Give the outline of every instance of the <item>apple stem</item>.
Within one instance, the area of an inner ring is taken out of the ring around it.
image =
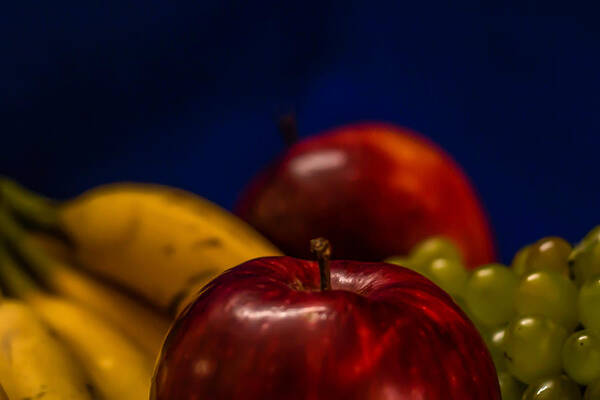
[[[287,147],[291,147],[295,143],[298,141],[298,135],[296,118],[294,113],[290,112],[281,116],[278,121],[278,129]]]
[[[320,275],[320,290],[323,291],[331,290],[330,267],[331,247],[330,243],[327,239],[320,237],[310,241],[311,253],[313,253],[317,259],[319,265]]]

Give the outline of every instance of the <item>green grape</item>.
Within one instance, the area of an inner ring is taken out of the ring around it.
[[[498,372],[498,378],[499,382],[501,391],[501,396],[502,400],[520,400],[523,392],[525,388],[523,384],[516,380],[516,379],[506,372]]]
[[[600,275],[585,282],[579,291],[577,307],[580,320],[585,327],[596,331],[600,333]]]
[[[462,262],[462,257],[458,248],[447,238],[439,236],[435,236],[424,240],[416,245],[412,250],[410,254],[411,260],[416,264],[423,267],[427,266],[432,261],[437,258],[455,259]]]
[[[526,262],[531,245],[527,245],[518,250],[512,260],[510,266],[513,271],[518,278],[525,274],[526,268]]]
[[[486,343],[490,352],[493,361],[497,371],[504,371],[506,368],[506,362],[504,356],[504,343],[506,335],[506,326],[505,326],[492,331],[484,337]]]
[[[487,329],[486,327],[469,309],[464,298],[459,296],[453,297],[455,302],[467,316],[476,328],[480,334],[480,335],[485,336]]]
[[[518,284],[518,279],[510,269],[500,264],[489,264],[481,267],[474,271],[467,283],[466,288],[465,300],[470,311],[485,325],[491,327],[499,326],[509,321],[512,317],[514,313],[513,297]]]
[[[563,325],[568,331],[572,331],[577,324],[577,289],[573,282],[568,278],[560,274],[549,271],[537,271],[523,277],[520,282],[515,294],[514,303],[518,316],[535,315],[540,315],[550,318]]]
[[[573,249],[569,256],[569,262],[571,263],[574,258],[578,257],[580,253],[585,252],[587,248],[595,242],[595,241],[600,240],[600,224],[588,232],[585,236]]]
[[[525,273],[537,271],[553,271],[568,276],[569,272],[568,259],[572,249],[571,245],[563,239],[558,237],[547,237],[539,240],[533,244],[528,252],[525,264]]]
[[[575,381],[580,384],[586,385],[600,378],[600,336],[592,330],[583,330],[573,333],[566,341],[562,350],[562,363],[564,371]]]
[[[597,225],[588,232],[582,240],[583,242],[598,239],[600,239],[600,225]]]
[[[581,400],[581,392],[577,384],[564,375],[544,378],[528,386],[523,395],[522,400]]]
[[[584,400],[600,400],[600,380],[598,380],[587,386],[586,392],[585,390]]]
[[[565,328],[548,318],[535,316],[512,320],[506,329],[504,341],[504,353],[507,370],[520,381],[530,384],[543,377],[558,375],[561,370],[561,349],[568,335]]]
[[[570,260],[571,272],[578,286],[580,286],[588,280],[597,275],[600,275],[600,240],[596,238],[586,243],[584,243],[582,248],[575,254],[571,256]]]
[[[464,293],[465,286],[469,276],[468,272],[459,260],[454,259],[436,258],[425,269],[423,273],[445,291],[454,296]]]

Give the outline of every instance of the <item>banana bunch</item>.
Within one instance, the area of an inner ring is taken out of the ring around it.
[[[113,184],[93,189],[77,198],[63,203],[57,203],[37,195],[0,176],[0,286],[10,298],[0,299],[0,399],[85,399],[124,400],[147,399],[155,361],[174,316],[213,278],[227,269],[252,258],[280,254],[278,250],[242,221],[207,200],[181,190],[150,184]]]
[[[42,288],[24,271],[3,241],[0,245],[0,280],[4,290],[15,299],[1,299],[0,307],[0,383],[9,399],[103,399],[107,400],[128,399],[144,400],[148,398],[154,363],[154,358],[140,346],[109,321],[78,302],[65,297],[50,294]],[[6,212],[0,212],[0,219],[8,219]]]
[[[32,399],[36,398],[53,399],[94,399],[94,387],[90,380],[83,373],[76,360],[63,343],[61,343],[43,322],[35,312],[33,308],[22,302],[11,300],[3,300],[0,304],[0,338],[3,344],[0,348],[0,385],[0,399]]]
[[[175,314],[186,305],[186,300],[212,279],[227,269],[253,258],[281,254],[275,247],[244,222],[225,210],[205,199],[185,191],[160,185],[132,183],[110,184],[93,189],[72,200],[58,204],[34,194],[6,179],[0,179],[0,197],[13,213],[33,225],[66,238],[77,265],[94,275],[101,277],[131,291],[165,313]]]

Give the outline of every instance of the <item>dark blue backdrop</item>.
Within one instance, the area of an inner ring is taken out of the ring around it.
[[[555,233],[574,241],[600,220],[600,186],[597,181],[600,122],[600,35],[596,21],[571,18],[506,17],[442,16],[425,20],[406,15],[397,5],[374,6],[365,1],[287,3],[268,7],[252,2],[205,1],[192,7],[154,0],[98,5],[81,2],[45,2],[0,13],[0,102],[3,144],[0,148],[0,172],[12,176],[31,188],[62,199],[98,184],[118,180],[156,181],[193,190],[229,208],[247,180],[284,148],[275,131],[274,118],[280,110],[295,108],[302,137],[344,123],[367,119],[387,120],[421,131],[445,147],[471,176],[490,214],[505,262],[521,244]]]

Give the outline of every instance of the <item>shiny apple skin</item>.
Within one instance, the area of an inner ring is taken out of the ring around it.
[[[468,179],[449,155],[432,142],[415,132],[389,124],[377,123],[363,123],[344,126],[296,143],[271,166],[257,176],[241,195],[235,208],[235,212],[267,237],[287,255],[304,258],[310,257],[306,244],[312,237],[325,236],[332,242],[336,258],[369,261],[380,261],[392,255],[406,254],[416,243],[432,235],[444,235],[452,239],[461,249],[468,267],[472,268],[496,260],[495,244],[486,215]]]
[[[237,399],[242,400],[327,400],[332,399],[361,400],[500,400],[500,392],[495,369],[485,345],[473,325],[445,292],[417,273],[391,264],[342,261],[331,261],[331,291],[320,291],[318,265],[314,262],[284,256],[255,259],[229,270],[208,284],[194,301],[179,315],[169,333],[158,361],[153,382],[151,400]]]

